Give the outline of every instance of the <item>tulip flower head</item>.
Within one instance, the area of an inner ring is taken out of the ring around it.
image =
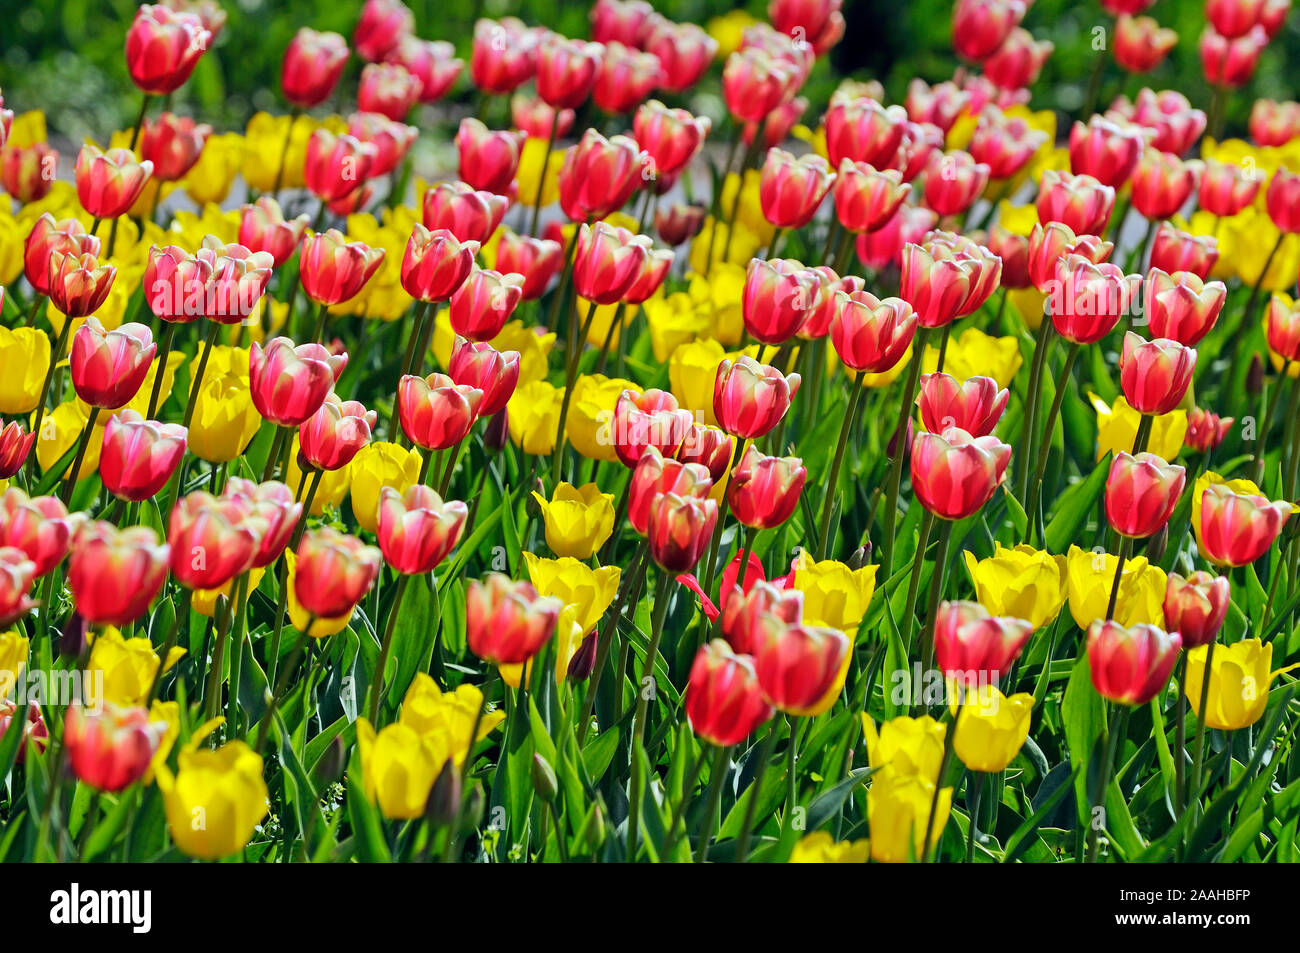
[[[718,504],[712,499],[700,499],[694,496],[680,496],[672,492],[661,492],[650,498],[647,517],[647,536],[651,558],[660,568],[669,572],[690,572],[707,549],[718,518]]]
[[[975,437],[960,428],[953,427],[938,433],[919,432],[913,440],[910,457],[913,486],[921,503],[932,513],[944,519],[960,520],[978,511],[991,497],[1004,478],[1011,454],[1011,447],[992,436]]]
[[[1167,414],[1181,403],[1189,385],[1196,365],[1197,354],[1195,350],[1174,340],[1162,337],[1148,342],[1132,332],[1127,332],[1120,359],[1120,378],[1124,395],[1129,404],[1141,413],[1156,416]]]
[[[300,27],[286,48],[281,68],[281,87],[286,99],[298,109],[308,109],[321,104],[330,97],[338,83],[349,57],[349,50],[345,37],[333,32],[319,32],[307,27]]]
[[[142,707],[122,707],[106,701],[101,710],[92,712],[78,704],[70,705],[66,716],[63,738],[71,768],[78,780],[100,791],[115,792],[121,791],[140,779],[148,769],[167,729],[166,721],[152,720],[149,711]]]
[[[713,391],[713,410],[722,429],[733,436],[743,439],[761,436],[770,432],[787,412],[801,381],[799,374],[782,375],[773,367],[762,364],[743,354],[734,361],[725,358],[718,366]]]
[[[767,456],[761,453],[751,443],[733,470],[727,489],[728,505],[739,522],[754,529],[769,529],[784,523],[794,511],[807,478],[807,470],[800,458]]]
[[[553,634],[562,603],[557,597],[539,595],[531,583],[523,580],[515,581],[499,573],[490,573],[481,580],[472,580],[466,588],[466,629],[468,646],[475,655],[496,665],[525,663],[536,655]]]
[[[374,583],[382,564],[382,554],[378,548],[364,544],[357,537],[344,534],[327,526],[321,526],[305,534],[297,549],[294,578],[294,593],[301,606],[312,616],[323,620],[348,616]]]
[[[1286,502],[1271,502],[1264,496],[1248,493],[1237,493],[1224,484],[1209,484],[1202,491],[1199,519],[1194,525],[1201,554],[1216,566],[1240,566],[1252,563],[1266,552],[1280,533],[1293,508]]]
[[[277,337],[268,342],[264,349],[257,341],[252,344],[249,354],[249,379],[254,406],[264,418],[282,426],[297,427],[309,420],[321,407],[347,363],[347,355],[334,355],[321,345],[313,344],[294,345],[289,338]]]
[[[126,36],[126,60],[131,79],[140,90],[149,95],[168,95],[185,83],[212,39],[212,34],[205,28],[199,17],[191,13],[173,11],[166,6],[145,4],[139,7]]]
[[[929,432],[941,432],[951,427],[956,427],[966,431],[975,437],[982,437],[991,433],[1001,417],[1009,398],[1009,390],[998,388],[996,381],[988,377],[975,377],[962,381],[943,373],[921,375],[918,402],[922,421]]]
[[[401,492],[391,487],[381,489],[377,532],[379,547],[386,561],[398,572],[406,574],[423,574],[431,572],[446,558],[460,539],[468,514],[468,507],[462,501],[445,501],[429,487],[417,484]]]
[[[1166,624],[1170,630],[1180,633],[1185,648],[1191,650],[1214,641],[1226,618],[1231,594],[1229,578],[1198,570],[1184,577],[1176,573],[1169,573],[1164,599],[1163,608]]]
[[[758,682],[753,659],[747,655],[736,655],[723,640],[713,640],[700,647],[692,667],[686,688],[684,706],[691,728],[699,737],[722,748],[741,742],[772,716],[773,709],[764,697]]]
[[[1177,633],[1168,633],[1154,625],[1142,624],[1126,627],[1114,621],[1096,620],[1089,628],[1087,634],[1087,651],[1093,685],[1102,697],[1111,701],[1130,706],[1146,704],[1164,690],[1182,646],[1181,636]]]
[[[110,417],[104,429],[99,471],[106,489],[121,499],[138,502],[154,497],[166,485],[185,453],[187,430],[184,426],[147,421],[137,412],[126,409]]]
[[[1153,535],[1166,526],[1180,498],[1186,482],[1185,467],[1169,464],[1153,453],[1142,452],[1135,455],[1120,453],[1113,458],[1105,489],[1105,506],[1108,522],[1117,533],[1130,538],[1145,538]]]
[[[321,305],[335,305],[356,297],[382,264],[386,254],[385,249],[372,247],[363,242],[350,242],[335,228],[324,232],[310,235],[303,239],[300,256],[300,265],[303,290],[311,300]]]
[[[700,463],[686,462],[665,458],[656,446],[652,444],[647,446],[632,473],[628,497],[628,518],[635,531],[644,537],[648,533],[649,513],[652,501],[660,495],[671,494],[681,497],[694,497],[701,500],[708,498],[714,483],[709,470]]]
[[[138,161],[133,153],[125,149],[110,149],[105,153],[92,144],[86,144],[78,155],[75,171],[78,197],[84,209],[96,218],[114,218],[123,214],[135,204],[153,172],[153,164],[150,160]]]
[[[96,318],[90,316],[81,326],[73,337],[69,358],[72,381],[79,398],[91,406],[108,409],[123,406],[139,391],[156,351],[149,328],[145,325],[134,323],[126,324],[107,332]]]
[[[475,189],[488,191],[503,195],[509,194],[518,169],[523,141],[522,136],[516,132],[491,130],[481,121],[473,117],[466,117],[460,124],[455,140],[459,157],[459,178]]]
[[[161,588],[168,571],[170,546],[159,542],[156,533],[148,527],[134,527],[120,530],[111,524],[103,521],[83,525],[75,535],[68,566],[68,584],[79,614],[91,623],[120,626],[134,621],[144,613]]]
[[[415,444],[427,450],[442,450],[454,445],[464,438],[477,418],[484,392],[472,386],[458,384],[448,375],[435,372],[424,378],[408,374],[401,379],[398,389],[398,414],[403,431]]]
[[[754,634],[754,666],[761,691],[774,708],[790,714],[805,716],[817,713],[828,702],[827,695],[836,693],[843,681],[851,645],[846,635],[835,629],[785,622],[771,615],[759,618]]]

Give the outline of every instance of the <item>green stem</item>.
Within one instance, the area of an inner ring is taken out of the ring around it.
[[[892,455],[886,495],[884,516],[885,522],[881,538],[883,577],[887,579],[892,573],[895,531],[897,519],[897,504],[901,483],[903,460],[907,450],[905,446],[908,420],[911,416],[924,350],[927,329],[918,327],[913,346],[913,354],[907,383],[904,390],[898,420],[894,433],[894,450]]]
[[[67,477],[64,482],[61,498],[65,506],[70,504],[76,483],[80,476],[80,472],[97,419],[101,412],[101,407],[91,407],[79,443],[78,448]]]
[[[1035,500],[1044,476],[1052,443],[1052,436],[1070,381],[1072,370],[1081,349],[1079,344],[1071,342],[1062,370],[1057,380],[1056,392],[1047,417],[1033,478],[1029,486],[1029,493],[1026,505],[1030,512],[1036,512],[1036,505],[1031,501]]]
[[[176,324],[172,322],[164,322],[165,326],[159,347],[157,359],[158,363],[152,388],[146,416],[146,420],[153,420],[159,405],[159,400],[169,356],[173,343],[176,331]]]
[[[369,720],[376,725],[380,709],[386,665],[391,653],[396,624],[403,596],[412,577],[404,574],[399,577],[392,604],[390,608],[383,638],[381,644],[381,649],[370,687],[368,710]]]
[[[190,426],[211,355],[222,325],[215,321],[209,320],[209,329],[205,339],[204,347],[191,386],[189,397],[183,419],[183,424],[186,428]]]
[[[830,539],[830,527],[833,504],[836,497],[839,477],[853,420],[864,389],[860,384],[861,374],[856,372],[850,381],[851,393],[841,426],[834,455],[826,484],[823,489],[824,497],[818,532],[818,559],[825,559]]]
[[[725,779],[728,772],[728,766],[731,747],[718,747],[711,765],[710,784],[707,797],[706,809],[699,837],[695,859],[697,863],[705,863],[707,859],[720,803]]]
[[[1213,659],[1217,642],[1211,641],[1207,646],[1200,694],[1193,766],[1191,796],[1188,802],[1189,806],[1194,802],[1199,806],[1201,796],[1206,736],[1206,714],[1209,701]]]
[[[635,861],[644,780],[641,776],[641,758],[637,750],[643,743],[650,698],[656,694],[652,689],[654,666],[664,629],[672,575],[661,571],[656,590],[651,634],[637,689],[637,701],[632,728],[632,765],[629,808],[627,827],[627,861]]]
[[[741,829],[736,842],[736,850],[733,861],[741,864],[748,860],[750,843],[757,809],[757,803],[761,796],[763,782],[766,774],[778,731],[778,722],[774,720],[769,723],[769,731],[759,748],[755,773],[749,789],[750,797],[747,803]]]

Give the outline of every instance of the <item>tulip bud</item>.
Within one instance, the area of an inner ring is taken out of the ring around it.
[[[187,81],[198,60],[208,47],[212,36],[197,16],[191,13],[174,11],[163,5],[146,4],[139,7],[126,35],[125,52],[129,73],[134,84],[147,95],[169,95]]]
[[[455,333],[473,341],[486,342],[496,337],[509,319],[522,297],[524,279],[518,274],[503,274],[495,270],[474,268],[451,297],[449,307],[450,322]]]
[[[969,686],[1000,681],[1020,655],[1033,630],[1032,624],[1022,619],[993,616],[977,602],[944,602],[939,605],[934,628],[934,656],[936,664],[946,676]]]
[[[429,487],[416,484],[401,492],[391,487],[381,489],[377,534],[380,548],[386,561],[398,572],[410,575],[419,575],[431,572],[444,560],[460,539],[468,514],[466,503],[459,501],[445,501]]]
[[[308,109],[321,104],[330,97],[338,83],[349,57],[349,49],[343,36],[333,32],[319,32],[307,27],[300,27],[286,48],[281,68],[281,85],[286,99],[298,109]]]
[[[653,500],[664,493],[680,496],[691,496],[701,499],[707,498],[714,484],[709,471],[702,464],[665,459],[656,446],[648,445],[632,473],[628,498],[628,518],[635,531],[643,536],[647,535],[650,507]]]
[[[65,720],[63,738],[69,764],[78,780],[98,790],[114,793],[124,790],[144,775],[160,745],[167,728],[166,721],[151,721],[149,711],[142,707],[121,707],[104,700],[102,711],[90,713],[79,704],[69,706]]]
[[[1101,233],[1112,213],[1115,200],[1115,188],[1102,183],[1089,174],[1074,175],[1049,168],[1042,175],[1036,209],[1039,221],[1045,223],[1056,221],[1067,225],[1077,234],[1097,235]]]
[[[18,473],[26,462],[36,437],[36,433],[25,433],[22,424],[15,420],[0,428],[0,480],[6,480]]]
[[[713,640],[700,647],[692,667],[685,692],[684,707],[692,730],[702,739],[721,748],[741,742],[772,716],[772,707],[764,697],[750,656],[734,654],[727,644],[720,640]]]
[[[1145,704],[1163,691],[1178,656],[1183,641],[1178,633],[1167,633],[1154,625],[1140,624],[1127,628],[1114,621],[1097,620],[1092,623],[1087,634],[1087,650],[1093,684],[1100,695],[1108,700],[1131,706]]]
[[[585,637],[570,659],[566,676],[569,681],[577,683],[587,680],[594,670],[596,661],[599,636],[599,630],[594,630]]]
[[[650,555],[660,568],[669,572],[689,572],[694,568],[707,549],[718,518],[718,505],[712,498],[702,500],[692,496],[684,497],[671,492],[656,494],[649,502],[647,525],[647,536]]]
[[[105,488],[121,499],[138,502],[155,497],[168,482],[185,453],[187,430],[184,426],[147,421],[137,412],[127,409],[110,417],[104,428],[99,470]]]
[[[942,518],[956,521],[974,514],[989,500],[1004,478],[1012,448],[992,436],[976,437],[958,428],[951,428],[940,433],[926,432],[916,434],[912,442],[910,459],[913,487],[920,501],[929,511]]]
[[[815,154],[809,154],[797,159],[792,155],[780,149],[770,149],[761,171],[760,201],[764,217],[775,227],[800,229],[809,223],[835,180],[835,176],[825,159]]]
[[[1226,576],[1216,576],[1204,571],[1195,571],[1185,578],[1175,572],[1168,575],[1163,605],[1165,623],[1171,631],[1175,631],[1181,636],[1183,647],[1189,650],[1208,644],[1214,640],[1225,621],[1230,599],[1230,582]]]
[[[593,227],[583,223],[579,230],[573,268],[573,282],[578,294],[583,298],[597,305],[608,305],[619,301],[631,290],[640,277],[653,243],[647,236],[633,235],[625,229],[615,227],[599,221]]]
[[[848,637],[840,630],[785,622],[771,615],[760,617],[754,632],[754,668],[762,693],[773,707],[786,713],[803,716],[814,713],[842,683],[851,647]]]
[[[996,381],[988,377],[975,377],[962,381],[943,373],[921,375],[918,401],[922,421],[928,431],[939,433],[953,426],[966,431],[975,437],[982,437],[991,433],[1004,412],[1009,396],[1008,389],[999,390]]]
[[[253,403],[264,418],[282,426],[298,427],[312,417],[320,408],[347,364],[347,355],[333,355],[321,345],[312,343],[295,346],[289,338],[277,337],[268,342],[264,349],[257,341],[252,344],[249,356],[249,379]]]
[[[1132,538],[1150,537],[1167,524],[1185,486],[1185,468],[1169,464],[1155,454],[1145,452],[1134,455],[1122,452],[1113,458],[1105,490],[1105,509],[1109,523],[1117,533]]]
[[[154,531],[146,526],[120,530],[105,521],[85,525],[76,534],[70,556],[67,580],[78,612],[92,624],[122,626],[142,616],[160,590],[168,572],[169,545],[160,543]]]
[[[1205,488],[1202,495],[1197,539],[1201,554],[1216,566],[1240,566],[1252,563],[1267,551],[1279,534],[1293,511],[1288,502],[1272,502],[1260,495],[1246,493],[1238,494],[1222,484],[1211,484]]]
[[[604,218],[624,205],[642,182],[640,152],[637,143],[626,135],[617,135],[607,139],[594,129],[588,129],[580,141],[566,152],[557,179],[561,208],[572,221],[581,222]]]
[[[455,445],[467,435],[477,416],[484,392],[474,387],[458,384],[446,375],[436,372],[425,378],[406,374],[398,384],[398,413],[402,429],[413,443],[427,450],[441,450]]]
[[[468,646],[475,655],[494,664],[522,664],[533,658],[554,633],[555,625],[562,604],[558,598],[540,596],[530,582],[513,580],[499,573],[490,573],[481,580],[471,580],[466,591],[466,630]]]
[[[1130,331],[1125,337],[1120,363],[1121,388],[1128,403],[1140,413],[1158,416],[1168,413],[1181,403],[1189,385],[1196,365],[1197,351],[1166,337],[1147,341]]]
[[[788,410],[801,381],[799,374],[782,375],[775,368],[762,364],[743,354],[734,363],[728,358],[719,363],[715,379],[713,401],[714,413],[720,425],[727,433],[743,439],[762,436],[773,430]]]
[[[1188,425],[1185,441],[1186,445],[1196,451],[1207,453],[1217,447],[1224,439],[1231,428],[1235,418],[1221,418],[1213,412],[1197,407],[1188,412]]]
[[[381,568],[381,553],[377,548],[365,545],[357,537],[343,534],[326,526],[306,532],[298,547],[294,569],[294,594],[302,608],[317,619],[332,619],[348,616],[371,587]]]
[[[708,69],[717,52],[718,42],[701,27],[693,23],[675,23],[659,17],[657,21],[649,30],[643,47],[658,57],[662,71],[661,88],[671,93],[681,93],[693,86]]]
[[[800,459],[795,457],[777,457],[763,455],[751,443],[734,469],[727,490],[727,502],[739,522],[754,529],[770,529],[783,523],[793,513],[807,477],[807,471]]]

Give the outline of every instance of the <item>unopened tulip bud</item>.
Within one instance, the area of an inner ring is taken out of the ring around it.
[[[357,537],[343,534],[329,527],[323,526],[306,533],[299,545],[294,570],[294,593],[299,603],[306,612],[319,619],[333,619],[349,615],[374,582],[382,565],[382,555],[376,547],[364,545]]]
[[[1019,656],[1033,631],[1032,624],[1024,620],[1006,617],[994,617],[977,602],[944,602],[939,605],[934,628],[934,657],[936,665],[948,677],[969,685],[999,682]]]
[[[1122,390],[1128,403],[1140,413],[1158,416],[1168,413],[1181,403],[1190,383],[1197,359],[1197,351],[1173,340],[1161,337],[1148,342],[1132,332],[1127,332],[1120,359],[1120,377]]]
[[[1181,634],[1184,648],[1193,649],[1213,642],[1226,619],[1230,598],[1230,584],[1227,576],[1217,576],[1204,571],[1196,571],[1185,577],[1171,572],[1168,576],[1163,605],[1163,610],[1166,627]]]
[[[1103,698],[1129,706],[1144,705],[1163,691],[1178,657],[1183,641],[1178,633],[1167,633],[1154,625],[1140,624],[1127,628],[1114,621],[1096,620],[1087,632],[1087,650],[1093,685]]]
[[[647,521],[647,536],[650,555],[660,568],[669,572],[687,572],[692,571],[707,549],[718,518],[718,507],[716,501],[709,499],[702,500],[692,496],[682,497],[674,493],[659,493],[650,500]]]
[[[1155,454],[1144,452],[1133,455],[1122,451],[1113,458],[1105,489],[1105,506],[1108,522],[1118,534],[1132,538],[1144,538],[1154,535],[1167,524],[1180,497],[1186,481],[1185,468],[1167,463]]]
[[[734,469],[727,490],[728,505],[739,522],[754,529],[768,529],[780,525],[794,512],[807,477],[807,470],[800,458],[767,456],[761,453],[751,443]]]
[[[926,432],[918,433],[913,440],[910,459],[913,487],[920,501],[929,511],[942,518],[955,521],[966,518],[979,510],[991,497],[1004,478],[1012,448],[992,436],[974,437],[959,428],[951,428],[940,433]]]
[[[553,634],[561,603],[556,597],[541,597],[530,582],[513,580],[499,573],[490,573],[481,580],[471,580],[466,591],[466,630],[468,646],[475,655],[494,664],[521,664],[533,658]]]

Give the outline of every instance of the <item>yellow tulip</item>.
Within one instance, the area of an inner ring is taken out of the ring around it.
[[[739,49],[744,39],[745,32],[758,23],[753,15],[742,9],[735,9],[708,20],[705,27],[707,32],[717,43],[716,59],[723,60]]]
[[[936,785],[928,779],[915,775],[875,775],[867,794],[867,813],[870,832],[870,847],[872,859],[880,862],[899,863],[922,859],[926,851],[925,837]],[[944,788],[939,793],[928,848],[932,850],[937,843],[949,817],[952,798],[952,788]]]
[[[691,269],[700,274],[707,272],[711,273],[724,263],[738,266],[754,257],[765,244],[742,222],[737,222],[734,236],[728,241],[730,229],[724,216],[722,222],[707,216],[701,230],[691,241],[688,262]],[[711,237],[716,226],[717,232],[716,241]],[[711,261],[714,269],[708,268]]]
[[[550,501],[535,491],[532,495],[541,509],[545,527],[545,534],[548,546],[559,556],[568,556],[583,560],[588,559],[600,548],[613,532],[615,516],[613,494],[603,493],[595,482],[578,487],[562,481],[556,487]]]
[[[90,632],[91,649],[86,671],[87,680],[96,684],[102,677],[102,700],[128,707],[144,705],[148,700],[155,678],[159,671],[160,659],[150,640],[144,637],[125,639],[116,627],[108,627],[97,634]],[[174,645],[162,666],[162,672],[169,671],[187,651]]]
[[[507,413],[511,440],[526,453],[536,455],[549,455],[554,449],[558,427],[562,395],[561,391],[544,380],[535,380],[517,388],[507,404]]]
[[[975,588],[977,600],[993,615],[1023,619],[1031,623],[1036,630],[1056,619],[1066,600],[1066,559],[1022,544],[1010,549],[995,543],[995,553],[990,557],[979,561],[969,550],[964,553],[965,564]]]
[[[143,778],[145,784],[152,783],[160,766],[165,766],[180,732],[180,707],[178,702],[154,699],[150,706],[150,722],[162,722],[167,726],[161,738],[157,749]]]
[[[200,387],[188,435],[188,448],[196,456],[211,463],[225,463],[241,455],[258,432],[262,419],[253,403],[247,379],[233,375],[213,376],[207,373]]]
[[[627,389],[640,393],[640,387],[632,381],[618,378],[609,378],[600,374],[578,376],[573,386],[566,424],[566,436],[570,444],[583,456],[589,459],[608,462],[618,461],[615,445],[610,432],[615,405],[620,394]]]
[[[224,210],[214,203],[207,203],[196,213],[181,208],[175,214],[172,229],[168,234],[174,244],[192,250],[197,250],[202,247],[206,237],[211,234],[226,244],[238,241],[241,216],[239,209]],[[179,238],[172,237],[179,230]]]
[[[7,698],[15,689],[25,667],[29,650],[29,640],[15,630],[0,633],[0,702]]]
[[[1113,405],[1109,405],[1096,394],[1090,393],[1088,397],[1097,416],[1098,432],[1098,461],[1102,460],[1108,453],[1131,452],[1136,436],[1141,415],[1129,405],[1122,395],[1117,396]],[[1154,418],[1148,445],[1150,451],[1167,460],[1175,459],[1182,447],[1187,428],[1187,414],[1185,410],[1175,409],[1169,413]]]
[[[246,147],[243,136],[235,133],[209,135],[197,162],[178,184],[197,204],[224,202],[244,160]]]
[[[1269,496],[1253,481],[1246,478],[1225,479],[1221,474],[1213,471],[1206,471],[1197,477],[1192,493],[1192,525],[1199,543],[1202,502],[1205,489],[1212,485],[1220,485],[1239,495]],[[1292,512],[1300,512],[1300,507],[1293,503]]]
[[[927,715],[916,718],[900,716],[882,724],[879,730],[865,711],[861,716],[869,764],[875,771],[874,777],[878,779],[895,776],[919,776],[930,782],[937,778],[942,760],[946,727],[943,723]]]
[[[23,225],[6,209],[0,210],[0,285],[9,286],[24,272],[24,260],[25,242],[30,229],[30,224]]]
[[[595,569],[580,560],[569,557],[554,559],[541,558],[530,552],[524,552],[524,557],[530,581],[541,596],[556,596],[563,604],[575,606],[576,621],[584,633],[590,632],[597,624],[615,597],[621,576],[621,569],[615,566],[603,567]]]
[[[350,489],[353,512],[359,524],[370,533],[377,529],[379,497],[383,487],[390,486],[402,492],[417,482],[423,459],[415,448],[407,450],[393,442],[378,441],[365,445],[350,464],[351,478]]]
[[[431,734],[422,735],[408,725],[400,722],[387,725],[377,734],[367,718],[357,718],[356,730],[362,770],[363,789],[368,800],[377,804],[382,814],[389,819],[415,819],[423,815],[434,783],[447,761],[436,737]]]
[[[35,444],[38,463],[43,473],[49,472],[75,445],[80,438],[88,419],[82,405],[75,398],[49,411],[42,420],[41,429]],[[78,475],[78,480],[85,479],[98,471],[104,428],[108,415],[100,414],[93,429]],[[71,466],[70,461],[61,478],[70,476]]]
[[[1255,724],[1265,712],[1271,683],[1278,675],[1297,667],[1293,665],[1275,671],[1271,670],[1273,645],[1251,637],[1228,645],[1219,644],[1214,647],[1205,722],[1209,727],[1221,730],[1237,730]],[[1194,713],[1199,717],[1208,646],[1201,646],[1186,652],[1186,695]]]
[[[540,203],[544,208],[558,200],[558,182],[559,172],[563,164],[566,150],[553,150],[548,153],[546,140],[529,137],[524,141],[517,169],[518,196],[517,201],[530,208],[537,204],[538,183],[542,178],[542,166],[545,158],[545,176]]]
[[[549,355],[554,347],[557,337],[555,332],[538,327],[528,327],[518,321],[510,321],[490,343],[497,350],[503,352],[513,350],[520,354],[520,384],[547,378]]]
[[[259,112],[250,119],[245,131],[246,145],[241,172],[250,185],[261,192],[271,191],[275,187],[277,175],[281,175],[281,186],[289,188],[298,188],[304,184],[303,174],[307,143],[314,131],[321,125],[336,133],[345,130],[345,125],[336,117],[331,117],[321,124],[307,116],[299,116],[293,121],[289,115],[272,115],[265,112]],[[291,120],[293,124],[287,154],[282,158],[286,136],[290,131]]]
[[[792,583],[793,588],[804,593],[803,621],[809,624],[834,628],[851,634],[858,628],[874,593],[878,566],[870,565],[854,570],[844,563],[833,560],[812,561],[808,559],[805,553],[797,565]]]
[[[29,413],[35,409],[39,400],[42,386],[51,358],[50,338],[42,330],[24,327],[12,329],[0,326],[0,363],[7,370],[0,378],[0,414],[13,415]]]
[[[1046,314],[1047,297],[1035,288],[1031,286],[1026,289],[1008,289],[1008,302],[1016,311],[1029,329],[1033,331],[1038,331]]]
[[[828,831],[817,831],[806,835],[797,842],[789,859],[788,863],[865,863],[869,855],[869,843],[867,839],[837,842]]]
[[[975,376],[993,377],[1000,388],[1008,388],[1023,362],[1018,341],[1014,336],[993,337],[974,327],[970,327],[949,341],[944,368],[945,372],[960,380]],[[938,365],[938,349],[927,344],[922,359],[922,371],[928,373],[935,371]]]
[[[688,276],[688,293],[694,301],[698,312],[707,317],[709,324],[709,335],[729,347],[738,347],[745,336],[743,313],[743,293],[746,280],[747,259],[744,264],[725,262],[716,263],[706,279],[698,270]],[[737,242],[743,237],[738,231]],[[753,349],[757,354],[757,345]]]
[[[1088,551],[1073,545],[1067,555],[1067,586],[1069,609],[1077,625],[1085,630],[1096,620],[1105,617],[1115,572],[1117,557],[1113,554]],[[1145,556],[1136,556],[1127,559],[1122,572],[1114,619],[1122,625],[1129,626],[1144,623],[1164,627],[1163,602],[1167,577],[1161,568],[1149,564]]]
[[[169,831],[178,848],[189,857],[215,861],[244,848],[269,809],[268,791],[263,778],[263,759],[241,740],[231,741],[214,750],[198,746],[198,735],[180,753],[176,775],[164,763],[156,766],[157,784],[162,795]]]
[[[734,360],[742,353],[756,356],[757,348],[749,348],[742,352],[727,352],[720,341],[712,338],[703,338],[682,344],[674,350],[668,360],[670,389],[682,408],[692,413],[698,421],[711,426],[718,426],[713,407],[713,390],[718,366],[726,357]]]
[[[315,638],[323,638],[336,634],[346,628],[352,617],[352,610],[345,616],[329,618],[313,618],[303,607],[295,594],[296,554],[292,550],[286,549],[284,556],[286,564],[287,609],[291,625],[298,631]],[[311,629],[306,628],[311,621]]]
[[[218,597],[223,596],[228,600],[234,599],[235,584],[239,577],[235,577],[218,589],[199,589],[193,590],[191,598],[191,605],[194,610],[207,617],[213,617]],[[256,590],[266,571],[265,567],[250,569],[249,574],[249,589],[250,593]]]
[[[1032,714],[1033,696],[1025,692],[1005,697],[996,686],[984,684],[967,691],[963,704],[955,712],[954,752],[970,770],[990,773],[1003,771],[1018,754],[1028,735]]]
[[[483,696],[481,690],[473,685],[462,684],[453,691],[443,691],[431,677],[424,673],[417,673],[403,700],[399,721],[421,735],[437,735],[458,767],[462,764],[470,749],[470,735],[477,719],[478,729],[474,741],[480,741],[505,720],[505,714],[502,710],[483,711],[480,718]]]
[[[662,289],[642,305],[651,336],[652,350],[656,361],[662,363],[675,361],[679,353],[697,344],[716,345],[720,355],[723,348],[716,341],[696,339],[707,333],[710,323],[706,314],[701,311],[688,293],[680,291],[665,295]]]

